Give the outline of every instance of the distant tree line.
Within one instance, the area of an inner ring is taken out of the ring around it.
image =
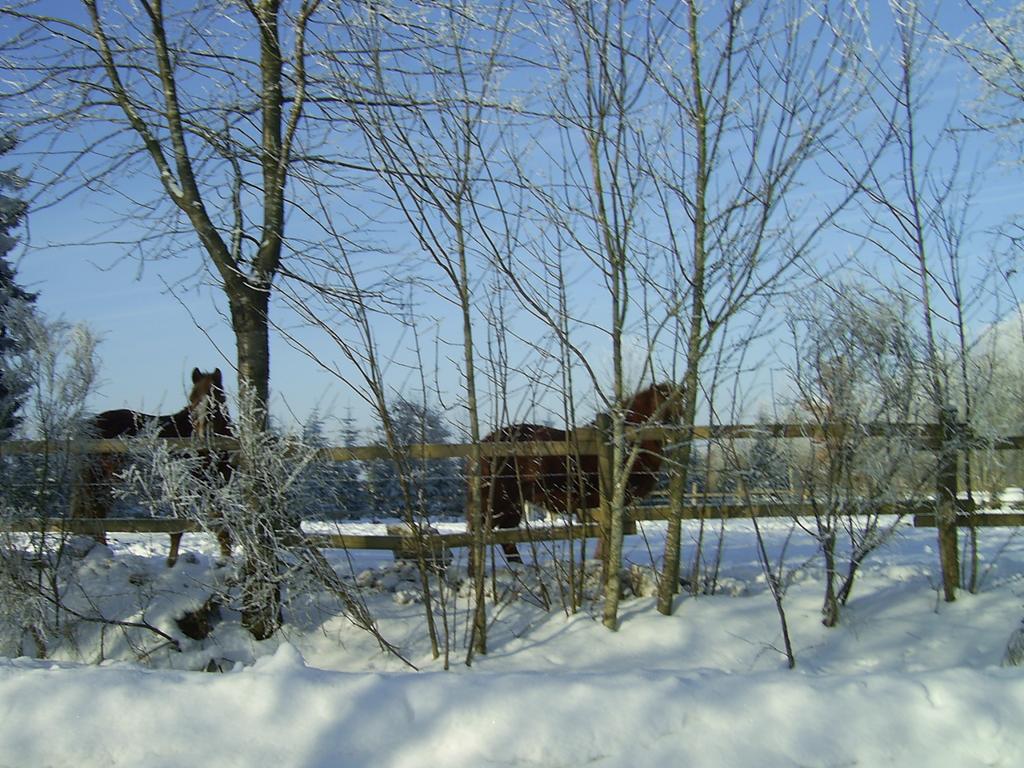
[[[404,495],[399,478],[399,469],[393,460],[382,459],[369,461],[319,461],[308,466],[298,492],[306,496],[301,506],[311,517],[331,520],[404,517],[406,513]],[[463,517],[465,508],[465,481],[460,460],[455,459],[408,460],[407,474],[417,515],[430,518]],[[440,412],[434,407],[398,397],[390,404],[389,411],[395,432],[402,446],[420,443],[446,443],[451,441],[452,431]],[[338,435],[340,444],[326,438],[324,421],[320,414],[314,414],[303,427],[303,440],[313,447],[369,445],[384,445],[383,428],[378,424],[365,438],[361,435],[350,416],[343,419]]]

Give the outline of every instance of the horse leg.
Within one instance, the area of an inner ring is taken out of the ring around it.
[[[524,563],[514,541],[500,544],[501,546],[507,563]],[[518,520],[510,525],[500,517],[496,520],[492,520],[492,525],[490,526],[492,530],[515,530],[518,526]],[[469,553],[468,564],[468,571],[471,575],[474,571],[473,551],[471,546]],[[467,530],[472,532],[473,528],[472,520],[467,516]]]
[[[220,554],[218,565],[226,563],[232,556],[232,540],[230,530],[225,522],[224,517],[220,512],[209,509],[205,511],[205,516],[207,523],[207,528],[215,537],[218,544]]]
[[[471,543],[467,551],[467,572],[470,578],[474,577],[476,564],[475,555],[475,544]],[[466,506],[466,532],[472,534],[475,529],[473,515],[468,504]],[[486,552],[482,553],[482,561],[486,564]]]
[[[609,534],[609,527],[602,524],[600,533],[595,544],[593,555],[593,559],[598,560],[603,559],[605,549],[606,539]],[[637,533],[637,522],[630,516],[626,516],[623,522],[623,536],[633,535]],[[584,523],[587,518],[583,518]]]
[[[517,530],[521,522],[522,514],[514,507],[500,515],[494,520],[494,528],[498,530]],[[523,560],[515,542],[507,542],[501,544],[505,559],[507,564],[522,564]]]
[[[208,517],[212,523],[211,527],[214,531],[218,542],[221,559],[224,563],[232,558],[232,541],[231,532],[224,515],[222,511],[211,511]],[[225,454],[219,454],[216,464],[217,474],[224,485],[230,482],[233,472],[233,466]],[[217,374],[219,375],[219,368]]]
[[[523,562],[521,555],[518,550],[517,545],[513,542],[507,542],[500,545],[504,554],[505,559],[507,563],[513,563],[522,564]],[[496,525],[495,530],[515,530],[516,526],[504,528]],[[470,550],[470,573],[472,573],[472,550]]]
[[[517,530],[522,520],[523,514],[520,508],[513,503],[506,502],[499,505],[496,500],[491,517],[492,528],[498,530]],[[523,561],[516,544],[513,542],[501,543],[501,545],[507,564],[521,564]]]
[[[502,544],[502,546],[505,557],[507,563],[513,563],[522,564],[523,562],[522,558],[515,543],[510,542]]]

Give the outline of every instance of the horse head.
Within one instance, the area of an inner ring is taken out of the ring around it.
[[[202,372],[196,367],[192,373],[193,386],[189,396],[188,412],[194,432],[198,437],[215,436],[230,436],[231,429],[221,372],[219,367],[212,372]]]
[[[635,394],[626,402],[626,422],[634,424],[639,424],[650,421],[668,424],[675,424],[681,419],[683,411],[683,390],[681,386],[668,382],[655,384]]]

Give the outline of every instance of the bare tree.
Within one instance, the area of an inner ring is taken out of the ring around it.
[[[289,305],[306,324],[322,331],[352,370],[351,374],[339,364],[305,345],[301,339],[283,329],[287,339],[306,354],[310,361],[327,371],[357,394],[379,420],[379,436],[388,453],[388,462],[398,487],[396,503],[417,544],[417,558],[428,631],[434,656],[440,655],[440,643],[434,618],[428,565],[423,545],[424,522],[419,515],[414,479],[413,460],[409,453],[410,431],[397,424],[389,403],[392,394],[387,377],[388,360],[380,348],[377,328],[384,314],[403,314],[406,310],[387,289],[363,284],[345,237],[335,229],[327,213],[326,200],[320,199],[324,232],[336,243],[336,252],[330,260],[310,260],[305,264],[306,276],[282,294]],[[371,467],[370,483],[374,480]],[[446,661],[448,648],[446,636]]]
[[[975,23],[956,39],[938,29],[935,33],[957,57],[967,64],[981,82],[982,90],[969,117],[970,122],[982,129],[989,131],[1016,148],[1015,161],[1019,163],[1024,157],[1020,150],[1024,125],[1024,7],[1019,3],[998,3],[991,0],[965,0],[965,5]]]
[[[5,52],[4,118],[19,126],[29,151],[36,152],[34,168],[40,204],[60,202],[85,188],[107,194],[131,220],[150,229],[137,246],[141,257],[199,246],[226,299],[236,343],[239,380],[264,404],[270,387],[268,315],[273,284],[282,267],[290,179],[300,146],[309,136],[304,129],[309,97],[307,34],[320,0],[303,0],[293,14],[283,11],[279,0],[263,0],[234,4],[209,2],[167,9],[161,0],[126,4],[84,0],[79,4],[65,4],[59,17],[48,4],[32,2],[4,6],[0,16],[18,36]],[[137,190],[121,192],[121,181],[146,179],[148,195],[139,203]]]
[[[952,422],[973,420],[973,411],[968,324],[979,304],[975,301],[986,277],[973,284],[968,281],[965,266],[974,258],[971,225],[974,187],[979,177],[970,170],[972,155],[967,134],[960,129],[957,105],[950,106],[940,121],[934,119],[928,93],[942,70],[934,66],[937,28],[920,3],[891,2],[888,10],[895,30],[891,48],[879,49],[878,59],[864,70],[870,74],[876,120],[883,138],[884,155],[865,178],[861,173],[863,155],[854,153],[838,161],[852,178],[856,173],[863,193],[854,209],[858,217],[841,227],[866,245],[864,270],[885,282],[896,281],[917,303],[923,367],[922,389],[931,407],[930,420],[951,422],[944,443],[945,461],[954,461],[964,446]],[[946,600],[954,601],[959,577],[955,499],[939,499],[940,554]],[[970,467],[965,464],[966,487],[970,490]],[[876,149],[863,149],[875,156]]]
[[[646,99],[647,75],[639,62],[646,21],[644,13],[621,3],[564,1],[539,4],[532,10],[532,31],[551,71],[547,105],[536,105],[547,112],[545,127],[557,137],[557,143],[537,142],[532,158],[516,157],[520,177],[533,198],[530,237],[523,237],[521,251],[499,263],[517,297],[557,340],[565,375],[566,421],[574,412],[574,368],[581,371],[597,396],[599,410],[605,414],[596,423],[608,448],[608,465],[602,469],[605,532],[603,539],[604,602],[603,623],[611,629],[617,628],[623,539],[629,473],[642,451],[640,444],[626,439],[632,393],[654,378],[649,338],[643,338],[634,360],[628,350],[630,333],[645,329],[636,323],[638,305],[631,292],[638,287],[644,248],[641,235],[644,177],[640,170],[644,123],[652,114]],[[605,301],[597,321],[582,310],[595,287]],[[568,284],[582,274],[586,289]],[[594,358],[593,345],[602,351]],[[665,414],[650,414],[655,421]]]
[[[701,367],[716,335],[722,333],[728,321],[756,297],[773,294],[808,255],[817,236],[849,200],[849,189],[825,184],[808,197],[801,188],[805,179],[822,178],[827,156],[842,144],[840,127],[858,113],[863,95],[857,84],[855,51],[863,38],[856,8],[845,3],[806,4],[798,1],[778,3],[734,2],[719,14],[690,1],[655,13],[645,59],[654,88],[667,105],[656,149],[647,155],[646,171],[653,180],[664,243],[665,281],[658,288],[666,303],[673,308],[684,396],[683,424],[695,422]],[[669,522],[658,605],[660,612],[671,613],[680,559],[680,513],[678,507]],[[690,445],[684,440],[677,451],[674,499],[685,487]]]
[[[795,353],[794,385],[796,417],[818,429],[802,459],[794,457],[791,466],[801,498],[811,506],[811,519],[796,522],[817,541],[825,566],[825,593],[822,611],[824,626],[837,626],[864,559],[891,538],[903,516],[898,513],[900,502],[918,498],[934,470],[921,467],[915,456],[919,436],[908,431],[910,422],[919,421],[921,372],[905,300],[889,292],[877,298],[853,283],[820,288],[807,296],[800,309],[791,313],[789,322]]]
[[[732,3],[723,15],[688,3],[665,7],[565,1],[536,6],[531,18],[551,72],[549,129],[532,158],[516,155],[522,179],[534,199],[536,232],[503,268],[523,304],[552,331],[590,380],[611,416],[609,440],[613,452],[610,572],[615,570],[622,507],[616,497],[636,455],[636,445],[626,442],[622,406],[629,394],[627,346],[637,340],[640,376],[668,375],[684,399],[682,423],[694,423],[700,398],[702,363],[729,321],[754,298],[776,291],[850,194],[847,184],[823,190],[813,199],[802,194],[800,183],[822,169],[814,164],[840,137],[839,124],[858,109],[858,91],[852,78],[857,16],[840,3],[810,14],[803,3]],[[659,607],[668,613],[677,587],[681,528],[678,510],[670,524]],[[606,320],[597,323],[580,309],[591,302],[595,285],[608,297]],[[566,252],[577,274],[588,272],[586,287],[559,288]],[[683,441],[676,453],[676,499],[686,480],[690,443]],[[594,345],[611,348],[608,376],[592,363]],[[614,626],[617,586],[607,582],[605,622]],[[543,173],[531,169],[529,160],[547,165]]]
[[[307,71],[308,43],[320,0],[303,0],[291,14],[276,0],[233,3],[205,2],[189,8],[166,7],[162,0],[125,4],[83,0],[80,6],[63,5],[64,16],[53,15],[46,3],[29,2],[0,8],[0,16],[16,35],[4,51],[9,76],[0,95],[5,117],[20,128],[28,149],[35,152],[35,179],[40,203],[61,203],[84,189],[105,194],[113,207],[139,229],[135,252],[143,257],[200,248],[202,269],[210,273],[226,299],[235,338],[239,387],[265,417],[270,377],[269,339],[271,295],[284,267],[286,220],[302,209],[290,195],[298,162],[308,169],[324,159],[310,154],[326,127],[317,129],[309,118],[313,82]],[[255,635],[272,633],[279,607],[271,600],[262,615],[248,614]],[[252,497],[252,514],[257,517],[266,488]],[[147,191],[122,190],[126,177]],[[252,459],[242,452],[239,461],[243,466]]]
[[[491,117],[502,105],[499,85],[504,69],[512,6],[503,2],[483,6],[460,0],[443,3],[411,4],[400,12],[368,10],[364,23],[350,32],[369,53],[367,62],[353,66],[338,57],[331,62],[335,88],[366,90],[380,96],[354,114],[354,123],[363,134],[368,159],[393,207],[401,216],[432,273],[426,278],[432,286],[440,278],[439,296],[453,306],[460,325],[460,356],[452,361],[461,371],[465,421],[470,441],[478,447],[482,436],[479,399],[476,288],[497,253],[508,248],[507,218],[516,214],[501,203],[500,178],[489,152],[502,125]],[[471,559],[476,597],[474,637],[467,663],[475,652],[486,652],[486,621],[484,595],[485,534],[480,480],[481,452],[476,447],[468,458],[468,514],[476,536]]]

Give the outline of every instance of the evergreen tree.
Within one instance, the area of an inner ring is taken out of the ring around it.
[[[8,366],[4,364],[23,349],[23,341],[11,332],[9,319],[12,313],[29,310],[37,297],[17,285],[14,268],[7,257],[18,241],[13,233],[22,222],[28,206],[24,201],[7,193],[16,192],[25,186],[25,181],[14,170],[0,170],[0,440],[9,438],[20,421],[17,414],[25,395],[25,385],[6,373]],[[15,147],[16,141],[12,134],[0,134],[0,157]]]
[[[459,463],[452,459],[407,459],[405,463],[415,512],[431,517],[446,516],[462,516],[464,511],[465,483]],[[438,411],[426,405],[399,398],[388,407],[396,444],[399,449],[412,444],[421,443],[443,444],[450,441],[451,431]],[[394,461],[380,460],[367,463],[367,483],[374,514],[380,516],[403,516],[405,504]],[[377,426],[377,443],[386,443],[383,427]]]
[[[363,518],[369,513],[368,497],[364,475],[363,461],[334,462],[336,469],[334,477],[335,483],[336,509],[347,518]],[[356,427],[354,418],[350,411],[341,421],[340,435],[342,447],[352,447],[360,444],[360,432]]]
[[[762,433],[758,433],[754,438],[748,454],[748,464],[743,474],[748,489],[752,491],[776,491],[790,487],[789,464],[780,441]]]
[[[303,514],[319,519],[349,519],[363,517],[367,512],[366,494],[359,462],[351,461],[339,462],[325,460],[315,462],[307,467],[299,484]],[[314,412],[303,426],[303,442],[307,445],[319,448],[334,444],[325,437],[323,421],[319,413]],[[354,426],[354,420],[350,415],[341,420],[341,446],[352,446],[358,443],[358,431]]]

